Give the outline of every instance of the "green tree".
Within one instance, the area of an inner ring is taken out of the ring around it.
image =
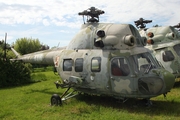
[[[32,81],[30,76],[31,72],[29,68],[26,64],[24,64],[20,61],[11,62],[9,59],[3,60],[4,59],[0,59],[0,74],[1,72],[0,77],[0,88],[5,87],[14,86],[23,85],[29,83],[33,82]]]
[[[4,40],[1,40],[0,43],[0,58],[4,58],[3,59],[6,57],[8,59],[14,58],[15,56],[11,50],[10,51],[10,46],[7,42],[6,44],[6,48],[5,45]],[[6,51],[6,55],[5,57],[5,53]]]
[[[16,51],[23,55],[26,54],[38,51],[40,50],[42,45],[39,40],[40,39],[25,38],[19,38],[21,39],[17,39],[14,44],[15,45],[13,45],[15,50],[18,50]]]
[[[38,52],[37,51],[49,49],[49,46],[48,45],[44,45],[40,43],[39,39],[25,38],[20,38],[18,39],[17,39],[13,45],[15,50],[22,55],[34,52]],[[33,68],[40,67],[46,67],[45,65],[31,64],[34,66],[32,66]]]
[[[16,57],[10,49],[10,45],[7,43],[6,42],[6,47],[3,39],[2,41],[1,39],[0,44],[0,75],[0,88],[3,87],[14,86],[26,84],[31,82],[31,76],[30,78],[31,70],[31,65],[29,64],[24,64],[19,61],[11,62],[10,59]],[[6,56],[5,54],[6,51]]]
[[[0,46],[0,58],[3,58],[3,50]]]

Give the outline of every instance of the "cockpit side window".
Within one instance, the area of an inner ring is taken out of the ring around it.
[[[130,56],[130,61],[133,63],[131,63],[134,68],[134,72],[138,74],[139,73],[147,73],[152,69],[159,67],[159,64],[155,60],[152,55],[153,54],[148,53],[150,52],[147,52],[143,53],[137,54]]]
[[[72,71],[73,60],[71,59],[64,59],[63,62],[63,71]]]
[[[174,56],[172,52],[170,51],[164,51],[162,54],[163,61],[166,62],[174,60]]]
[[[114,58],[111,62],[111,71],[112,75],[117,76],[128,76],[130,72],[129,66],[127,64],[126,59],[122,58]]]
[[[91,64],[91,71],[94,72],[100,72],[101,70],[101,58],[99,57],[94,57],[93,59],[92,57]]]

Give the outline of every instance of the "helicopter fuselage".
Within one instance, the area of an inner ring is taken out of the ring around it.
[[[170,89],[174,82],[168,82],[169,80],[167,79],[168,75],[170,79],[174,77],[159,66],[157,62],[153,58],[147,49],[141,47],[139,48],[135,48],[131,50],[123,50],[125,51],[117,50],[100,50],[102,49],[96,50],[63,50],[62,55],[58,56],[59,60],[55,59],[57,71],[62,79],[67,83],[72,83],[73,85],[72,87],[77,90],[85,93],[89,93],[96,94],[113,96],[119,98],[134,98],[132,97],[141,98],[146,98],[153,97],[158,95],[167,93]],[[151,63],[152,67],[148,68]],[[146,74],[145,70],[148,70]]]
[[[149,98],[164,94],[170,91],[174,84],[174,76],[169,72],[161,67],[154,57],[152,55],[149,50],[142,45],[141,38],[138,31],[132,25],[128,24],[99,23],[89,23],[82,25],[80,32],[72,39],[68,46],[63,49],[55,49],[37,52],[26,55],[20,56],[16,59],[25,62],[44,64],[54,65],[62,81],[61,80],[60,86],[65,87],[70,87],[76,90],[84,93],[93,94],[112,96],[119,98]]]
[[[179,54],[180,46],[180,36],[179,32],[172,27],[170,26],[167,26],[163,27],[154,27],[150,28],[145,31],[143,29],[141,30],[140,31],[141,36],[145,36],[148,40],[153,40],[153,44],[147,44],[145,47],[151,50],[153,50],[152,51],[156,58],[159,62],[164,68],[172,73],[176,78],[180,77],[180,52]],[[148,34],[149,33],[153,33],[153,37],[149,37]]]

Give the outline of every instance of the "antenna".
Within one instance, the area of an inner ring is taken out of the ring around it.
[[[57,46],[57,49],[59,47],[60,43],[60,41]]]
[[[140,20],[134,21],[134,22],[137,28],[145,28],[147,26],[144,24],[150,23],[153,21],[151,20],[145,20],[142,18],[138,19]]]
[[[6,61],[6,45],[7,33],[5,33],[5,38],[4,51],[4,58]]]
[[[105,12],[94,7],[92,7],[88,9],[83,11],[84,12],[79,12],[78,15],[82,15],[83,17],[84,24],[85,24],[84,17],[84,16],[88,16],[87,17],[87,22],[95,23],[93,22],[99,22],[99,16],[100,14],[104,14]],[[90,15],[90,19],[88,19],[88,18]]]

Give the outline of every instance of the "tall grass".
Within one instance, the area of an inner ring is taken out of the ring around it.
[[[54,75],[53,72],[41,72],[35,73],[34,79],[40,82],[38,82],[24,86],[21,86],[12,88],[8,88],[0,89],[0,93],[1,97],[0,102],[0,119],[5,120],[145,120],[143,119],[150,120],[178,120],[180,116],[180,84],[176,83],[175,87],[168,94],[166,99],[161,95],[152,99],[153,105],[150,107],[146,107],[141,100],[131,99],[124,103],[113,98],[109,97],[96,96],[84,95],[79,95],[64,102],[62,106],[50,106],[50,99],[52,94],[56,93],[61,95],[65,90],[63,89],[57,89],[53,83],[55,81],[59,79],[59,77]],[[39,79],[39,74],[41,76]],[[43,77],[43,80],[40,78]]]

